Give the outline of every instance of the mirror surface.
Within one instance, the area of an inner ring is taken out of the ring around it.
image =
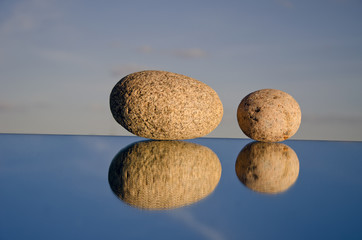
[[[346,142],[289,140],[276,144],[260,144],[247,139],[224,139],[202,138],[184,141],[157,142],[135,137],[43,135],[0,134],[0,239],[213,239],[362,239],[362,176],[362,142]]]

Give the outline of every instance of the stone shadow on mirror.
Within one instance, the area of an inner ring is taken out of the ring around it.
[[[275,194],[283,192],[290,188],[297,180],[299,173],[299,161],[297,155],[292,148],[284,144],[280,143],[252,142],[245,146],[238,155],[235,165],[236,174],[239,179],[245,186],[254,191],[264,193]]]
[[[130,145],[121,150],[114,158],[109,168],[108,180],[111,188],[115,195],[124,202],[134,207],[151,210],[176,208],[191,204],[201,200],[213,192],[219,182],[221,175],[221,164],[216,154],[210,149],[204,146],[193,143],[181,141],[141,141]]]

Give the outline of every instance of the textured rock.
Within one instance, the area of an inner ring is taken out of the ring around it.
[[[133,134],[147,138],[162,140],[190,139],[204,136],[214,130],[221,121],[223,113],[223,106],[216,92],[206,84],[186,76],[174,73],[162,71],[142,71],[128,75],[120,80],[113,89],[110,96],[110,106],[112,114],[116,121]]]
[[[301,111],[299,105],[293,97],[283,91],[272,89],[263,89],[251,93],[244,98],[239,105],[237,111],[237,117],[240,128],[247,136],[257,141],[274,142],[282,141],[288,139],[296,133],[301,123]]]
[[[139,208],[148,209],[166,209],[175,208],[194,203],[209,195],[216,188],[221,176],[221,164],[216,154],[208,148],[197,144],[179,141],[146,141],[144,142],[138,142],[121,150],[115,157],[110,165],[108,178],[110,186],[113,191],[120,199],[128,204]]]
[[[299,173],[299,161],[295,152],[285,144],[277,143],[253,142],[244,147],[242,151],[239,154],[235,166],[236,173],[239,179],[244,185],[253,190],[264,193],[279,193],[284,191],[294,184],[298,177]]]

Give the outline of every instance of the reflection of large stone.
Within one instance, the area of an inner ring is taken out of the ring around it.
[[[143,142],[138,142],[121,150],[115,157],[112,162],[109,169],[109,183],[112,190],[120,199],[129,204],[136,207],[148,209],[166,209],[179,207],[193,203],[198,201],[210,194],[216,187],[221,176],[221,164],[216,154],[208,148],[197,144],[180,141],[147,141]]]
[[[275,143],[253,142],[244,147],[239,154],[235,165],[236,173],[241,182],[249,188],[255,191],[266,193],[277,193],[285,191],[297,180],[299,172],[299,161],[295,152],[287,145],[279,143]]]

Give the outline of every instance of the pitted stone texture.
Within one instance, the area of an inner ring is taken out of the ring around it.
[[[301,123],[301,111],[298,103],[293,97],[283,91],[272,89],[262,89],[249,94],[240,103],[237,110],[237,117],[240,128],[247,136],[257,141],[270,142],[276,142],[288,139],[296,133]]]
[[[110,96],[110,105],[111,111],[115,120],[131,133],[142,137],[160,140],[190,139],[204,136],[212,131],[217,127],[221,120],[223,115],[223,106],[216,92],[209,86],[201,82],[186,76],[174,73],[163,71],[142,71],[128,75],[120,80],[113,89]]]
[[[285,191],[293,185],[297,179],[299,174],[299,161],[297,155],[291,148],[284,144],[278,143],[252,142],[254,143],[248,144],[239,154],[235,166],[236,173],[240,181],[246,186],[252,190],[264,193],[279,193]]]
[[[175,208],[191,204],[200,200],[210,194],[218,184],[221,176],[221,164],[216,154],[208,148],[197,144],[179,141],[146,141],[144,142],[138,142],[121,150],[113,160],[110,166],[108,178],[111,189],[121,200],[128,204],[138,208],[149,209],[166,209]]]

